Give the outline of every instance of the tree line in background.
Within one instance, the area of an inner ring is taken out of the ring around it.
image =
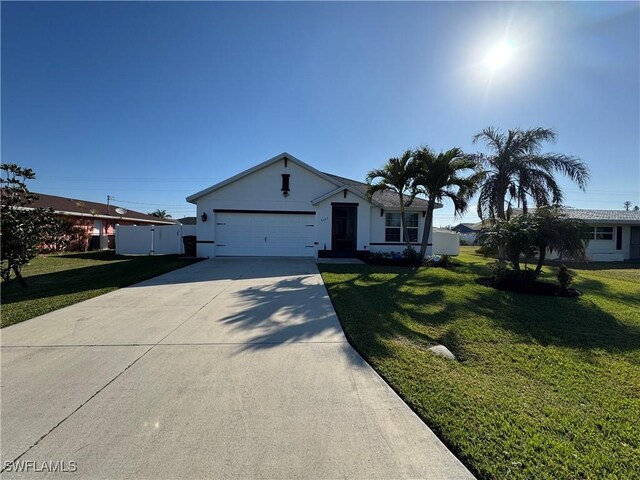
[[[589,177],[588,167],[579,158],[563,154],[543,152],[543,144],[556,141],[556,134],[552,129],[542,128],[500,130],[489,126],[473,136],[473,144],[481,143],[486,146],[488,153],[466,153],[457,147],[438,154],[426,146],[404,152],[402,156],[389,159],[381,168],[369,171],[367,178],[369,199],[381,191],[389,191],[398,195],[401,213],[401,225],[406,245],[405,255],[421,263],[427,248],[436,204],[448,199],[453,203],[455,216],[466,213],[470,198],[478,194],[477,213],[486,226],[481,237],[487,250],[497,253],[500,259],[508,259],[513,270],[512,279],[518,281],[539,275],[547,252],[555,250],[561,254],[576,259],[584,258],[586,231],[584,223],[564,218],[560,210],[565,197],[554,175],[560,173],[573,181],[581,190],[585,190]],[[405,209],[410,207],[417,195],[423,195],[427,201],[427,210],[419,255],[414,251],[407,233]],[[529,274],[520,267],[520,257],[538,255],[538,266]],[[518,208],[518,215],[514,215],[514,208]],[[530,207],[537,207],[533,214]]]

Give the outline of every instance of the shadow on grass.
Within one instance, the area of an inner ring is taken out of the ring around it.
[[[191,265],[194,261],[180,258],[176,255],[149,257],[117,257],[109,252],[96,252],[99,253],[63,255],[64,258],[80,258],[85,255],[84,259],[101,260],[118,260],[110,263],[90,265],[83,267],[25,276],[27,287],[23,287],[15,280],[2,285],[2,303],[6,305],[25,300],[46,298],[95,290],[124,287],[185,266]]]
[[[401,318],[407,314],[414,323],[429,326],[441,326],[479,316],[487,319],[499,328],[517,335],[520,341],[580,349],[604,349],[610,351],[626,351],[640,348],[640,325],[621,324],[614,316],[602,310],[585,296],[579,299],[534,296],[500,291],[474,284],[474,274],[486,275],[486,265],[470,262],[457,272],[445,276],[432,274],[432,270],[412,271],[353,266],[323,266],[322,270],[327,273],[345,274],[347,280],[340,282],[328,281],[329,291],[345,329],[357,342],[380,354],[384,341],[397,336],[418,336],[421,341],[451,341],[454,332],[446,331],[441,338],[429,339],[411,329]],[[460,339],[455,339],[453,350],[460,349],[457,353],[464,354]],[[626,301],[634,300],[624,293],[618,295]]]
[[[635,260],[631,261],[609,262],[566,262],[554,260],[544,262],[545,266],[556,267],[556,268],[563,264],[564,264],[571,269],[595,271],[604,270],[614,270],[621,269],[625,270],[630,269],[640,269],[640,262]]]

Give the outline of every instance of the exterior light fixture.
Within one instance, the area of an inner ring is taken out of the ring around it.
[[[203,212],[201,216],[201,218],[202,222],[206,222],[208,217],[207,216],[206,212]]]

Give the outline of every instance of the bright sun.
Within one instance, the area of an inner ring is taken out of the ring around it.
[[[484,59],[484,64],[491,70],[495,70],[501,67],[510,60],[513,54],[514,50],[513,46],[507,42],[503,42],[495,46]]]

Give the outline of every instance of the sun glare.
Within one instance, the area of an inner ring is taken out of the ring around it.
[[[485,66],[491,70],[495,70],[501,67],[510,60],[513,54],[514,50],[513,46],[507,42],[503,42],[503,43],[496,45],[489,53],[485,58],[484,61]]]

